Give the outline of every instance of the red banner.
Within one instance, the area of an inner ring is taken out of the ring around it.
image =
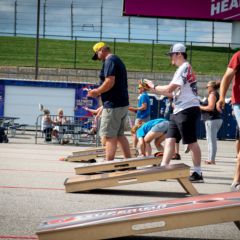
[[[124,0],[123,15],[128,16],[158,17],[164,18],[187,19],[206,20],[229,21],[240,21],[240,0],[201,0],[197,1],[189,0],[135,0]]]

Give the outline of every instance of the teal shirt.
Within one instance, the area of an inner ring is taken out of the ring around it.
[[[150,115],[150,99],[147,93],[148,92],[143,92],[140,96],[139,100],[138,101],[138,107],[141,107],[143,103],[146,103],[147,105],[147,109],[143,110],[138,110],[137,113],[137,119],[145,119],[149,117]]]

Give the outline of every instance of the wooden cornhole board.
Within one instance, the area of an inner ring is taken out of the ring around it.
[[[76,162],[86,162],[92,159],[96,159],[99,157],[105,157],[105,148],[101,148],[103,147],[99,148],[93,148],[79,151],[75,152],[74,151],[72,155],[66,157],[65,160],[65,161]],[[122,158],[122,152],[119,150],[117,150],[115,155],[116,155],[117,158]],[[130,149],[131,154],[132,156],[136,156],[136,149]]]
[[[152,157],[146,157],[132,158],[121,160],[106,161],[95,163],[88,163],[75,167],[75,170],[76,174],[85,174],[102,172],[106,171],[117,170],[122,170],[131,168],[136,167],[140,167],[150,165],[157,165],[161,164],[162,156],[158,157],[150,156]]]
[[[228,192],[209,195],[205,195],[167,201],[161,201],[153,203],[136,205],[109,209],[91,211],[53,217],[48,218],[40,224],[37,233],[39,240],[94,240],[107,239],[126,236],[171,230],[229,222],[234,222],[239,229],[240,211],[240,192]]]
[[[105,147],[97,147],[93,148],[83,149],[78,151],[72,152],[72,155],[75,156],[80,156],[85,155],[91,153],[96,155],[101,154],[103,154],[105,151]]]
[[[78,192],[96,189],[106,188],[110,187],[126,185],[139,183],[156,181],[170,179],[175,179],[179,182],[186,192],[192,195],[198,195],[197,191],[192,184],[188,179],[190,172],[190,167],[184,164],[175,164],[162,167],[157,166],[155,167],[148,167],[144,169],[127,171],[120,171],[109,173],[103,173],[91,175],[84,175],[76,176],[71,178],[67,178],[64,183],[66,192]]]

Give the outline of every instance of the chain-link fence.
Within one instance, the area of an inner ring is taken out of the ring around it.
[[[200,21],[180,20],[153,18],[122,17],[122,0],[40,0],[39,49],[36,45],[35,41],[37,25],[37,1],[27,0],[0,0],[0,65],[20,66],[41,67],[94,69],[99,68],[99,64],[91,60],[93,42],[101,40],[108,42],[114,53],[120,56],[124,61],[128,70],[137,71],[164,72],[172,71],[164,53],[168,51],[170,44],[177,42],[184,42],[188,47],[188,58],[197,73],[208,74],[222,74],[233,52],[235,45],[230,43],[231,39],[231,23]]]
[[[74,39],[74,37],[103,38],[117,38],[130,42],[136,39],[153,40],[156,42],[161,41],[203,42],[216,46],[218,42],[231,42],[231,32],[232,24],[228,22],[195,21],[191,20],[181,20],[153,18],[126,17],[122,16],[123,6],[123,0],[40,0],[40,35],[43,37],[53,37],[64,36],[69,39]],[[0,0],[0,35],[11,35],[16,36],[24,34],[35,34],[37,21],[37,1],[27,0]]]
[[[74,40],[65,40],[59,36],[59,39],[40,39],[38,62],[38,66],[42,68],[60,68],[83,69],[98,69],[100,65],[97,60],[93,62],[91,58],[93,54],[92,47],[95,42],[99,40],[98,38],[92,38],[90,42],[90,39],[74,37]],[[165,53],[169,51],[170,44],[164,41],[155,41],[145,40],[144,43],[136,43],[141,40],[135,39],[135,43],[122,42],[122,39],[116,39],[103,38],[111,48],[113,53],[121,57],[129,71],[158,72],[172,72],[173,70]],[[199,74],[223,74],[224,71],[234,51],[232,49],[230,43],[227,48],[223,42],[221,47],[214,47],[204,46],[204,43],[196,42],[187,42],[188,55],[188,59],[192,64],[195,71]],[[0,66],[7,66],[35,67],[35,38],[19,37],[0,37]]]

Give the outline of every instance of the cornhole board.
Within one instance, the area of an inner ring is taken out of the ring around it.
[[[83,149],[78,151],[72,152],[72,155],[75,156],[80,156],[85,155],[91,153],[96,155],[101,154],[103,154],[105,151],[105,147],[97,147],[93,148]]]
[[[103,147],[97,147],[93,148],[90,148],[77,151],[73,152],[72,155],[67,156],[65,159],[65,161],[75,162],[76,161],[83,162],[88,161],[92,159],[96,159],[98,155],[103,154],[104,154],[105,150],[105,148]]]
[[[64,183],[66,192],[78,192],[96,189],[106,188],[110,187],[126,185],[146,182],[150,182],[169,179],[175,179],[179,182],[186,192],[192,195],[198,195],[197,191],[192,184],[188,179],[190,172],[190,167],[184,164],[174,164],[166,166],[160,167],[161,166],[152,167],[148,167],[144,169],[127,171],[120,171],[109,173],[103,173],[91,175],[84,175],[76,176],[71,178],[67,178]]]
[[[84,150],[76,152],[73,152],[73,155],[67,156],[65,159],[65,161],[76,162],[86,162],[92,159],[96,159],[99,157],[105,157],[105,149],[103,148],[95,148],[95,152],[93,149],[88,150]],[[117,150],[116,153],[116,157],[119,158],[123,158],[122,153],[120,150]],[[130,150],[132,156],[136,156],[136,149],[130,149]]]
[[[161,164],[162,156],[158,157],[151,156],[149,157],[129,158],[130,159],[107,161],[95,163],[90,163],[82,164],[76,167],[75,168],[75,172],[77,175],[81,174],[85,174],[96,173],[101,172],[115,170],[113,171],[127,169],[135,167],[140,167],[150,165],[157,165]]]
[[[240,192],[228,192],[209,195],[205,195],[167,201],[162,201],[146,204],[132,205],[124,207],[90,211],[58,216],[54,217],[50,217],[41,223],[38,228],[37,233],[39,240],[80,240],[92,240],[109,239],[119,237],[156,232],[171,230],[229,222],[234,222],[239,230],[240,210]]]

